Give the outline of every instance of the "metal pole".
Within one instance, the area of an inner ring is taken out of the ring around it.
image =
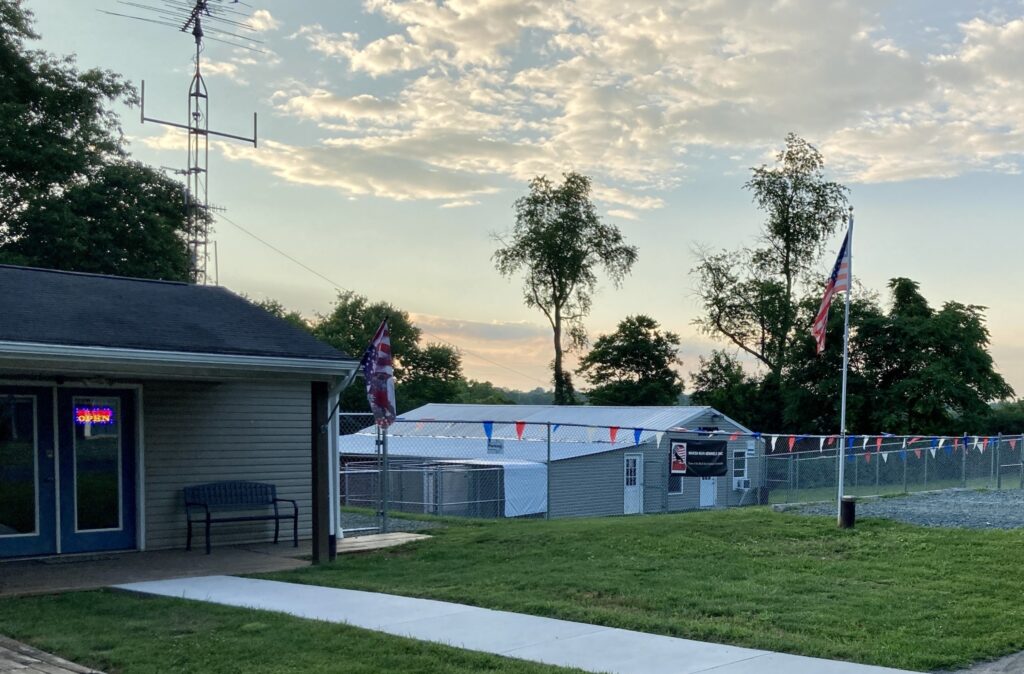
[[[928,480],[928,457],[930,453],[929,449],[924,450],[924,486],[927,490]]]
[[[846,244],[847,248],[846,253],[849,259],[848,272],[848,285],[845,302],[844,319],[843,363],[841,405],[841,443],[838,455],[839,464],[838,471],[837,510],[837,525],[841,520],[842,499],[844,494],[845,456],[847,428],[846,424],[847,380],[849,358],[849,325],[850,303],[853,279],[852,268],[852,245],[854,218],[852,205],[849,211],[849,227]]]
[[[546,498],[545,519],[550,519],[551,503],[551,477],[550,473],[551,469],[551,425],[549,421],[546,425]]]
[[[996,464],[996,451],[990,451],[990,478],[988,482],[988,487],[991,488],[995,480]]]
[[[1002,473],[1001,454],[1001,433],[998,433],[995,449],[996,479],[996,488],[1001,489],[1002,478],[1001,480]]]
[[[904,494],[908,493],[908,468],[909,458],[907,452],[906,438],[904,438],[903,448],[901,454],[903,461],[903,492]]]
[[[389,533],[390,527],[389,516],[388,512],[389,508],[390,484],[390,478],[388,452],[388,430],[385,426],[382,430],[382,533]]]
[[[966,473],[967,461],[967,454],[968,450],[967,437],[968,437],[966,433],[964,433],[963,438],[962,467],[962,487],[966,489],[967,483]]]

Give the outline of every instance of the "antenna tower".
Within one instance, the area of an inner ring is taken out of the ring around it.
[[[188,134],[188,168],[177,172],[186,175],[185,209],[187,220],[187,242],[190,258],[190,282],[197,284],[208,284],[217,280],[208,274],[211,209],[208,200],[208,183],[209,137],[213,136],[245,142],[257,147],[257,116],[254,111],[252,137],[245,137],[209,129],[209,93],[200,67],[206,39],[259,53],[260,41],[255,39],[257,31],[249,22],[249,6],[237,0],[150,0],[149,4],[125,0],[118,0],[118,4],[143,12],[145,16],[102,10],[106,14],[167,26],[192,35],[195,42],[195,69],[187,96],[187,116],[185,124],[147,117],[145,107],[145,80],[141,88],[141,123],[150,122],[186,130]]]

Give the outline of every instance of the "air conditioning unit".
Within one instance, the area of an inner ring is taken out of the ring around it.
[[[750,479],[748,478],[734,478],[733,482],[733,486],[734,490],[748,490],[751,488]]]

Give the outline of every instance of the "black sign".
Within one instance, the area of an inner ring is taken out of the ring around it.
[[[670,473],[691,477],[715,477],[727,475],[727,441],[693,440],[673,440],[670,444]]]

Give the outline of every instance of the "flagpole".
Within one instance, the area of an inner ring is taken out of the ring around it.
[[[389,501],[390,479],[388,448],[388,426],[384,426],[381,431],[382,435],[382,533],[389,533]]]
[[[849,220],[847,240],[848,272],[848,284],[845,301],[844,318],[843,359],[841,402],[840,445],[838,456],[837,522],[841,522],[842,501],[844,494],[845,466],[845,454],[847,442],[847,427],[846,423],[848,370],[849,360],[849,326],[850,306],[853,283],[852,260],[853,256],[852,252],[853,230],[854,223],[853,206],[849,207]]]

